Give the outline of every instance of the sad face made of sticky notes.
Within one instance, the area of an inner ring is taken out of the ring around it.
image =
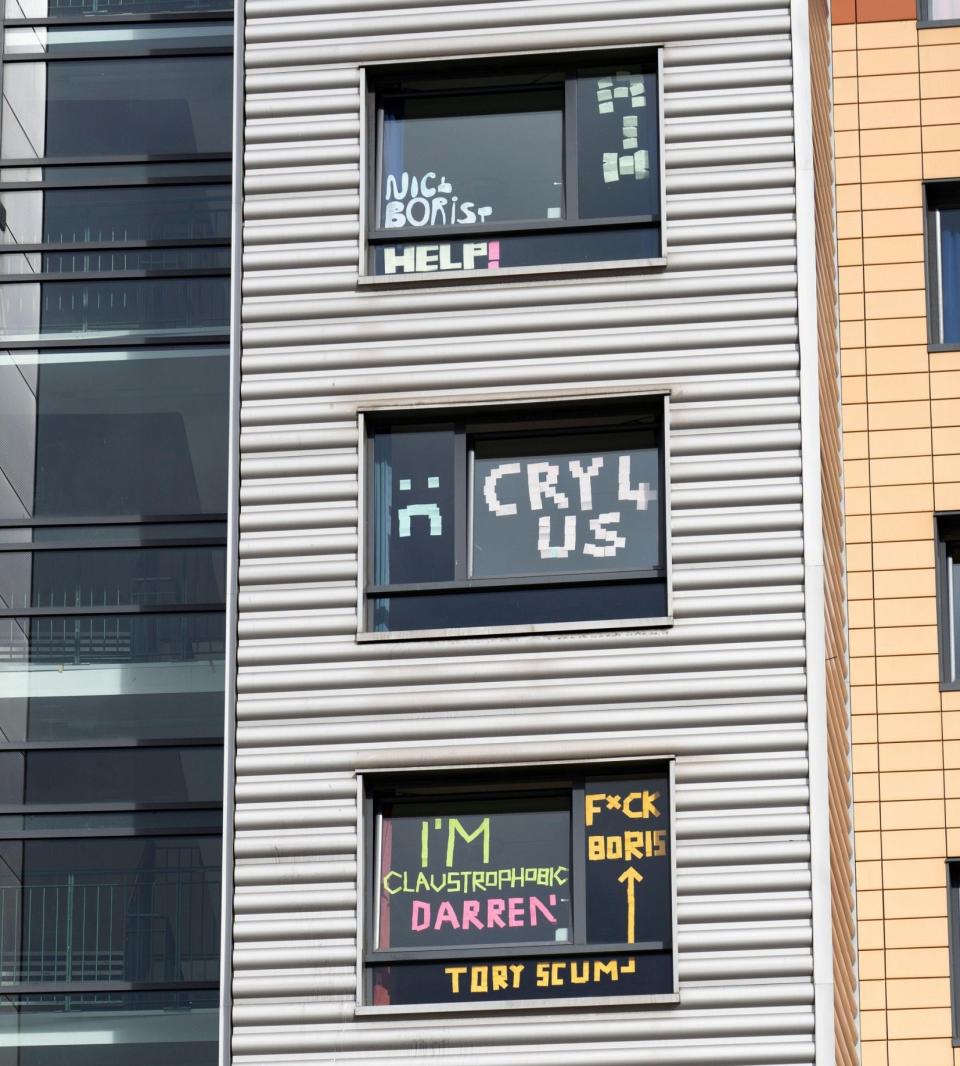
[[[438,502],[412,502],[398,509],[398,535],[402,538],[413,537],[415,532],[428,532],[429,536],[442,536],[443,528],[442,515]],[[412,492],[412,479],[398,479],[398,493]],[[440,476],[429,476],[425,479],[427,490],[435,490],[440,488]],[[416,523],[416,531],[413,519],[425,519],[426,522]]]

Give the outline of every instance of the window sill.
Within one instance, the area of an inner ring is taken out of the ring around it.
[[[933,353],[960,352],[960,343],[953,343],[949,344],[928,344],[928,352]]]
[[[425,630],[411,630],[380,632],[357,631],[356,638],[359,643],[410,640],[437,640],[467,638],[482,638],[547,634],[551,633],[566,634],[573,632],[587,634],[598,630],[671,628],[674,622],[671,615],[656,618],[622,619],[604,621],[543,623],[521,625],[488,627],[471,627]]]
[[[946,19],[942,20],[917,20],[917,26],[918,30],[926,29],[947,28],[960,26],[960,19]],[[960,1046],[956,1044],[953,1046]]]
[[[655,258],[592,263],[540,265],[487,270],[428,272],[394,275],[378,275],[362,274],[357,277],[359,286],[402,286],[408,284],[422,286],[426,283],[443,283],[478,282],[486,284],[500,280],[537,280],[556,276],[653,270],[665,268],[667,264],[666,256]]]
[[[474,1004],[458,1003],[393,1006],[355,1005],[354,1016],[366,1018],[448,1014],[466,1015],[496,1011],[522,1010],[564,1012],[571,1008],[595,1009],[605,1007],[647,1006],[651,1007],[679,1005],[681,1001],[680,993],[637,996],[562,998],[535,1000],[502,1000]]]

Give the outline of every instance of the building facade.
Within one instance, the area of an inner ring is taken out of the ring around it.
[[[403,1063],[853,1063],[857,1060],[842,586],[828,23],[826,5],[680,2],[422,4],[252,0],[245,5],[243,227],[238,247],[238,503],[237,634],[232,920],[224,1058],[241,1066],[300,1062]]]
[[[232,3],[220,0],[9,0],[3,13],[0,173],[0,633],[0,1060],[5,1066],[213,1065],[218,1055],[227,497],[232,111]]]
[[[957,917],[958,794],[956,647],[953,583],[957,510],[958,328],[957,234],[960,202],[960,143],[957,122],[960,87],[960,8],[933,0],[930,4],[868,3],[834,4],[835,114],[851,668],[856,814],[857,887],[864,1064],[955,1062],[959,940],[950,930]]]

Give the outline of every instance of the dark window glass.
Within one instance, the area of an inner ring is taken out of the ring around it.
[[[125,835],[134,834],[141,835],[173,830],[179,833],[204,831],[218,833],[222,830],[222,810],[218,807],[193,810],[177,809],[169,811],[94,811],[71,813],[25,813],[0,815],[0,836],[13,836],[18,834],[77,835],[82,834],[98,836],[108,835],[112,832]],[[222,762],[222,749],[219,749],[219,761]]]
[[[95,52],[106,55],[153,49],[170,49],[231,47],[233,31],[230,22],[194,23],[180,25],[164,23],[149,25],[62,27],[33,26],[28,28],[8,28],[4,35],[4,52],[15,55],[39,55],[69,52]]]
[[[224,351],[184,348],[167,350],[143,349],[66,353],[0,353],[0,518],[222,513],[226,508],[227,388],[228,363]]]
[[[529,221],[563,217],[563,82],[557,75],[529,76],[517,78],[514,85],[496,84],[467,93],[445,90],[444,82],[436,82],[429,94],[384,98],[381,103],[382,127],[382,160],[379,218],[381,228],[436,226],[491,222]]]
[[[8,166],[0,168],[0,182],[7,184],[41,184],[52,187],[69,186],[83,187],[124,186],[137,182],[158,183],[206,182],[230,179],[230,160],[181,161],[136,163],[65,165],[30,165]]]
[[[369,519],[371,626],[380,631],[583,622],[665,616],[666,604],[661,410],[647,401],[606,408],[567,408],[568,416],[541,409],[497,413],[465,412],[462,419],[428,426],[370,420],[372,462]],[[584,580],[590,576],[604,581],[594,585]]]
[[[579,218],[595,219],[619,216],[659,215],[659,173],[658,102],[655,75],[635,68],[624,71],[603,71],[581,72],[577,80],[577,141]]]
[[[164,13],[233,12],[233,0],[5,0],[5,12],[7,20],[46,18],[61,18],[70,20],[81,17],[101,17],[113,15],[134,15]]]
[[[941,209],[937,213],[940,250],[939,264],[940,270],[939,313],[940,342],[946,344],[960,344],[960,208]]]
[[[0,192],[0,201],[6,213],[5,226],[0,232],[0,244],[10,245],[39,244],[86,244],[137,241],[182,241],[224,239],[230,237],[231,191],[227,184],[187,186],[167,185],[145,185],[126,187],[32,190]]]
[[[658,497],[660,456],[656,432],[650,429],[626,434],[619,433],[482,439],[474,441],[471,513],[471,573],[476,578],[654,569],[661,564]]]
[[[132,334],[145,334],[156,338],[184,333],[216,335],[227,332],[229,319],[229,278],[217,277],[57,281],[38,283],[29,282],[0,285],[0,339],[30,341],[45,338],[55,339],[78,334],[120,340]]]
[[[8,276],[33,277],[42,274],[62,274],[211,271],[226,273],[230,266],[230,249],[226,247],[207,248],[163,248],[61,252],[22,252],[0,255],[0,271]],[[80,288],[71,280],[68,288],[58,287],[47,281],[42,289],[39,327],[42,333],[52,315],[62,319],[66,313],[71,329],[77,316],[74,306],[78,292],[118,303],[132,293],[130,313],[100,311],[97,315],[86,314],[86,320],[94,321],[113,318],[126,320],[139,314],[148,323],[152,323],[158,299],[170,306],[172,325],[187,315],[197,317],[196,309],[183,298],[172,299],[169,285],[157,287],[156,283],[117,286],[117,282]],[[29,287],[21,294],[23,301],[18,303],[16,290],[10,290],[7,306],[20,316],[20,327],[28,330],[36,325],[32,318],[35,308],[36,287]],[[180,287],[189,287],[189,283],[179,282]],[[10,324],[14,328],[18,324],[14,319]]]
[[[215,837],[134,838],[0,841],[0,936],[4,945],[3,983],[115,982],[164,983],[217,980],[219,965],[220,840]]]
[[[947,688],[960,688],[960,513],[936,515],[937,547],[936,567],[937,571],[937,597],[941,684]]]
[[[221,799],[223,753],[220,747],[87,749],[55,751],[0,752],[0,805],[70,805],[217,802]]]
[[[226,522],[187,522],[106,524],[84,525],[22,526],[0,527],[0,548],[11,546],[30,548],[34,545],[57,544],[101,545],[115,547],[154,545],[168,541],[226,541]]]
[[[374,580],[376,584],[398,584],[453,580],[455,576],[455,437],[452,429],[440,427],[424,429],[412,428],[376,435],[374,446],[373,492],[376,521],[374,527],[375,548]]]
[[[228,55],[195,57],[60,61],[46,64],[10,63],[4,67],[4,111],[0,152],[6,158],[155,155],[229,151],[231,146],[232,60]]]
[[[223,695],[224,618],[219,612],[192,614],[10,618],[0,619],[0,741],[121,738],[216,737],[222,733]]]
[[[377,883],[379,887],[374,942],[378,950],[569,942],[571,937],[570,856],[570,821],[569,796],[550,799],[424,804],[383,804],[378,822]],[[506,890],[518,869],[551,870],[551,884],[525,884],[522,891]],[[511,911],[509,897],[516,899]]]

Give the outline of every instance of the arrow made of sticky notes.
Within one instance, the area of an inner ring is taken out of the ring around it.
[[[635,890],[636,884],[643,880],[643,876],[633,867],[629,867],[619,876],[618,881],[627,883],[627,943],[631,944],[635,943],[635,921],[636,911]]]

